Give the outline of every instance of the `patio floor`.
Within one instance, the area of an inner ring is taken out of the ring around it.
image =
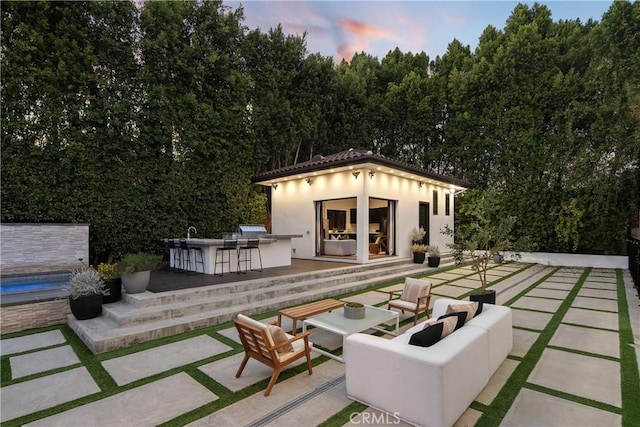
[[[2,374],[0,420],[3,426],[96,426],[119,425],[134,426],[175,425],[199,426],[228,425],[315,426],[406,424],[351,400],[345,394],[344,365],[313,352],[314,370],[310,377],[302,364],[283,371],[269,398],[262,395],[272,371],[251,359],[239,380],[234,375],[242,359],[242,348],[230,322],[104,354],[93,355],[66,325],[4,335],[0,341]],[[498,291],[498,303],[513,308],[514,345],[511,353],[456,426],[637,426],[640,418],[640,305],[628,272],[618,270],[532,266],[524,264],[504,264],[490,269],[492,287]],[[478,285],[468,265],[431,274],[434,298],[462,295]],[[384,306],[386,291],[399,285],[383,285],[343,299]],[[342,341],[334,335],[319,332],[312,335],[313,344],[340,353]],[[405,329],[412,325],[408,315],[402,317]],[[276,319],[275,311],[256,318]]]

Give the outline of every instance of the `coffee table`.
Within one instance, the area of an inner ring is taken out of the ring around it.
[[[372,306],[365,305],[365,317],[362,319],[349,319],[343,316],[343,310],[338,310],[309,317],[303,321],[303,333],[310,326],[337,334],[343,336],[343,347],[345,338],[353,333],[362,332],[369,329],[373,329],[391,335],[397,336],[399,328],[399,312],[392,311]],[[331,353],[325,351],[314,346],[312,350],[338,361],[344,364],[344,359]],[[395,331],[392,332],[376,326],[391,320],[395,320]]]

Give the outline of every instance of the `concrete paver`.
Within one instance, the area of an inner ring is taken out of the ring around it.
[[[520,362],[506,358],[489,380],[488,384],[484,388],[480,393],[475,400],[486,405],[490,405],[506,383]]]
[[[411,425],[390,414],[387,414],[374,408],[368,407],[363,412],[350,414],[349,421],[343,425],[345,427],[362,426],[364,425],[370,427],[379,427],[392,425],[398,427],[411,427]]]
[[[548,289],[540,288],[536,288],[527,293],[527,296],[554,299],[564,300],[568,295],[570,291],[564,290]]]
[[[519,357],[525,357],[531,347],[535,342],[538,338],[540,334],[535,332],[514,328],[513,331],[513,348],[511,352],[511,355]]]
[[[542,356],[529,376],[528,381],[542,386],[616,406],[621,407],[620,363],[612,361],[548,348],[543,351]]]
[[[549,345],[577,350],[612,357],[619,358],[619,336],[617,332],[611,331],[606,331],[584,327],[561,324],[556,331],[549,343]]]
[[[576,297],[571,307],[587,308],[606,311],[614,312],[618,312],[618,306],[617,301],[613,300],[606,300],[594,298],[580,297]]]
[[[502,422],[501,427],[560,427],[577,426],[584,427],[621,426],[622,422],[620,415],[577,403],[524,388],[523,387]]]
[[[613,291],[617,290],[617,286],[615,283],[611,283],[596,281],[592,281],[588,280],[583,284],[583,288],[601,289],[606,290],[611,290]]]
[[[586,308],[569,308],[569,309],[562,320],[563,323],[568,323],[582,325],[599,328],[614,330],[618,330],[618,315],[615,313],[590,310]]]
[[[583,288],[578,292],[578,296],[584,297],[599,298],[617,300],[617,293],[615,290],[587,288]]]
[[[52,330],[54,331],[43,332],[15,338],[5,339],[0,342],[0,354],[4,355],[8,355],[56,345],[65,343],[66,341],[60,330]]]
[[[460,287],[449,285],[442,285],[437,287],[432,288],[432,294],[442,295],[446,297],[457,298],[462,295],[469,292],[469,288]]]
[[[545,281],[551,282],[562,283],[569,283],[574,284],[577,282],[577,278],[573,277],[559,276],[554,274]]]
[[[343,300],[347,302],[358,302],[367,305],[377,305],[384,302],[388,301],[389,297],[388,294],[381,293],[376,291],[372,291],[360,294],[359,294],[344,298]]]
[[[218,399],[218,397],[185,373],[178,374],[152,382],[136,388],[42,419],[26,425],[32,427],[41,426],[45,427],[123,426],[155,426]]]
[[[77,356],[74,352],[71,346],[67,345],[66,346],[49,349],[17,356],[10,357],[10,362],[12,379],[19,378],[41,372],[72,365],[80,362]]]
[[[514,303],[511,307],[517,308],[521,308],[540,311],[545,312],[555,313],[563,302],[562,300],[552,300],[544,298],[540,298],[524,296]]]
[[[475,289],[481,287],[481,283],[479,279],[466,278],[462,278],[451,282],[452,285],[466,288],[471,289]]]
[[[430,277],[434,279],[438,279],[446,281],[454,280],[466,275],[470,274],[469,273],[468,271],[457,273],[456,274],[455,270],[444,273],[440,273],[430,276]]]
[[[5,421],[49,408],[101,391],[85,367],[81,367],[67,371],[3,387],[0,395],[1,405],[0,421]]]
[[[568,291],[572,290],[575,285],[575,283],[565,283],[555,282],[545,281],[536,287],[538,288],[536,289],[551,289],[564,290]]]
[[[101,363],[114,379],[119,386],[177,367],[210,357],[231,350],[232,348],[206,335],[200,336],[161,346],[105,361]]]
[[[552,318],[552,314],[548,313],[537,312],[527,311],[529,310],[512,309],[513,326],[537,330],[543,330],[547,325]]]

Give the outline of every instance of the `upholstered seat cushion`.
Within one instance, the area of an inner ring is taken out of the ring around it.
[[[407,301],[400,299],[396,299],[390,301],[391,306],[402,309],[407,309],[412,310],[412,311],[416,309],[416,305],[415,301],[413,302]],[[426,304],[425,304],[421,304],[419,307],[424,309]]]
[[[289,358],[293,357],[299,353],[304,351],[304,340],[297,340],[292,343],[293,350],[289,352],[283,353],[277,353],[278,360],[282,363],[289,359]],[[313,346],[312,342],[308,342],[309,351]],[[293,336],[285,333],[288,339],[293,338]]]

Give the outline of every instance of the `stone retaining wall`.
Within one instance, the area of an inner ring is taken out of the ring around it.
[[[1,250],[0,263],[0,270],[2,275],[35,273],[68,270],[76,266],[80,258],[87,262],[89,257],[89,224],[56,224],[2,223],[0,227]]]
[[[0,308],[0,330],[2,334],[20,331],[33,328],[49,326],[59,324],[63,324],[67,322],[67,317],[71,312],[69,306],[68,299],[63,299],[12,306],[8,306]]]

